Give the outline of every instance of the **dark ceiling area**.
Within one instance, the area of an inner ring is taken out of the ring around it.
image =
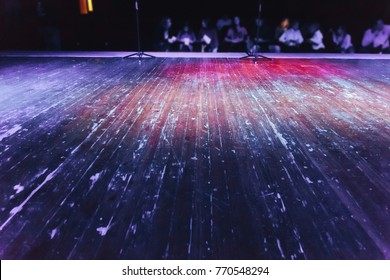
[[[45,33],[56,32],[60,40],[58,48],[62,50],[135,50],[136,44],[135,9],[134,0],[92,0],[94,11],[86,15],[80,15],[79,0],[0,0],[0,50],[39,50],[47,48],[45,44]],[[363,31],[377,18],[383,18],[388,25],[390,21],[390,0],[298,0],[294,1],[282,0],[273,1],[269,0],[262,0],[261,16],[271,25],[276,26],[283,17],[287,17],[298,20],[304,24],[316,21],[320,23],[324,31],[337,25],[345,24],[352,34],[355,42],[359,42]],[[171,0],[162,1],[138,0],[142,45],[146,50],[150,49],[156,27],[162,17],[167,16],[172,18],[174,28],[178,29],[186,20],[197,30],[201,17],[208,17],[214,21],[223,15],[240,16],[244,24],[250,28],[250,24],[257,15],[259,0],[224,1],[218,0],[214,1],[210,0],[185,1]],[[37,7],[39,1],[43,4],[44,13],[40,14]]]

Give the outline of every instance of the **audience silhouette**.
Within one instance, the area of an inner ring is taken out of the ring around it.
[[[200,43],[201,47],[201,52],[217,52],[218,50],[219,45],[218,34],[216,28],[213,28],[210,23],[210,19],[203,18],[201,22],[201,27],[198,33],[198,39]]]
[[[177,40],[179,43],[179,51],[188,52],[192,52],[194,49],[194,43],[196,42],[196,38],[195,34],[192,30],[189,25],[189,23],[185,23],[181,30],[179,32],[177,36]]]
[[[371,53],[388,53],[390,46],[389,42],[390,30],[390,25],[385,25],[382,19],[377,19],[372,27],[366,30],[363,36],[361,45],[362,47],[362,52]]]
[[[290,28],[289,28],[280,36],[279,40],[282,44],[282,51],[287,52],[298,52],[300,51],[300,47],[304,40],[302,34],[300,30],[300,25],[298,21],[293,21]]]
[[[233,20],[233,24],[229,29],[224,39],[224,40],[227,44],[228,48],[228,51],[233,51],[231,52],[240,51],[246,51],[246,41],[248,36],[248,32],[246,28],[245,27],[241,25],[241,21],[240,17],[236,16],[235,16]]]
[[[157,51],[161,51],[165,52],[172,51],[173,49],[173,45],[177,40],[177,39],[172,33],[172,21],[170,17],[165,17],[160,21],[160,25],[159,27],[156,31],[155,38],[154,49]]]
[[[352,43],[352,39],[351,35],[347,33],[346,28],[343,26],[339,26],[336,30],[336,31],[331,30],[332,40],[332,48],[330,48],[330,52],[331,51],[339,53],[354,53],[354,48]]]

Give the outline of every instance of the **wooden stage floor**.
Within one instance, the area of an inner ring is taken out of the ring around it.
[[[0,57],[0,259],[390,259],[390,60],[337,59],[276,59],[257,63],[231,58],[158,58],[141,60],[116,58]]]

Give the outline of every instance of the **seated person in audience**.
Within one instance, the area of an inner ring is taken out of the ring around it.
[[[263,19],[259,18],[255,18],[255,23],[252,29],[249,37],[247,41],[247,43],[248,53],[267,52],[269,51],[269,47],[272,41],[272,35],[273,37],[272,31],[265,23]]]
[[[272,43],[269,47],[270,52],[280,53],[281,52],[281,48],[280,44],[279,39],[284,32],[289,28],[290,24],[290,20],[287,18],[283,18],[279,25],[275,28],[274,39]]]
[[[183,27],[179,32],[177,36],[177,40],[179,43],[179,50],[185,52],[192,52],[194,47],[193,45],[196,41],[196,37],[195,34],[190,27],[188,23],[185,23]]]
[[[280,36],[279,41],[282,45],[282,51],[287,52],[298,52],[300,49],[300,47],[304,40],[302,34],[300,30],[300,26],[298,21],[294,21],[291,25],[291,28],[288,29]]]
[[[155,40],[154,49],[158,51],[161,51],[166,52],[171,51],[173,46],[176,41],[176,37],[172,35],[172,22],[170,18],[166,17],[161,20],[160,25],[155,35]]]
[[[279,42],[279,39],[284,32],[290,27],[290,20],[287,18],[283,18],[279,25],[275,28],[275,37],[274,39]]]
[[[351,35],[347,33],[346,28],[342,26],[339,26],[336,30],[336,31],[331,30],[333,47],[332,50],[333,52],[342,53],[354,53],[354,47],[353,47]]]
[[[239,16],[235,16],[233,21],[233,25],[228,31],[224,39],[224,40],[228,45],[228,51],[237,52],[235,51],[244,52],[246,51],[246,42],[248,34],[248,32],[246,28],[242,26],[241,25]]]
[[[320,25],[318,23],[314,23],[310,25],[308,29],[309,37],[306,41],[306,49],[304,50],[311,52],[320,52],[325,50],[325,46],[323,42],[324,37],[320,29]]]
[[[390,48],[389,40],[390,32],[390,25],[385,25],[382,19],[380,19],[375,22],[373,26],[365,31],[362,41],[362,51],[368,53],[388,53]]]
[[[208,19],[202,19],[201,23],[201,27],[198,34],[198,41],[200,42],[201,46],[201,52],[217,52],[218,50],[218,42],[219,44],[217,30],[210,25],[210,20]]]

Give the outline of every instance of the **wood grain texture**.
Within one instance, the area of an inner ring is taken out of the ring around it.
[[[281,59],[256,63],[231,59],[148,59],[142,60],[79,58],[0,58],[0,258],[5,259],[390,259],[390,62],[382,60],[325,60]]]

